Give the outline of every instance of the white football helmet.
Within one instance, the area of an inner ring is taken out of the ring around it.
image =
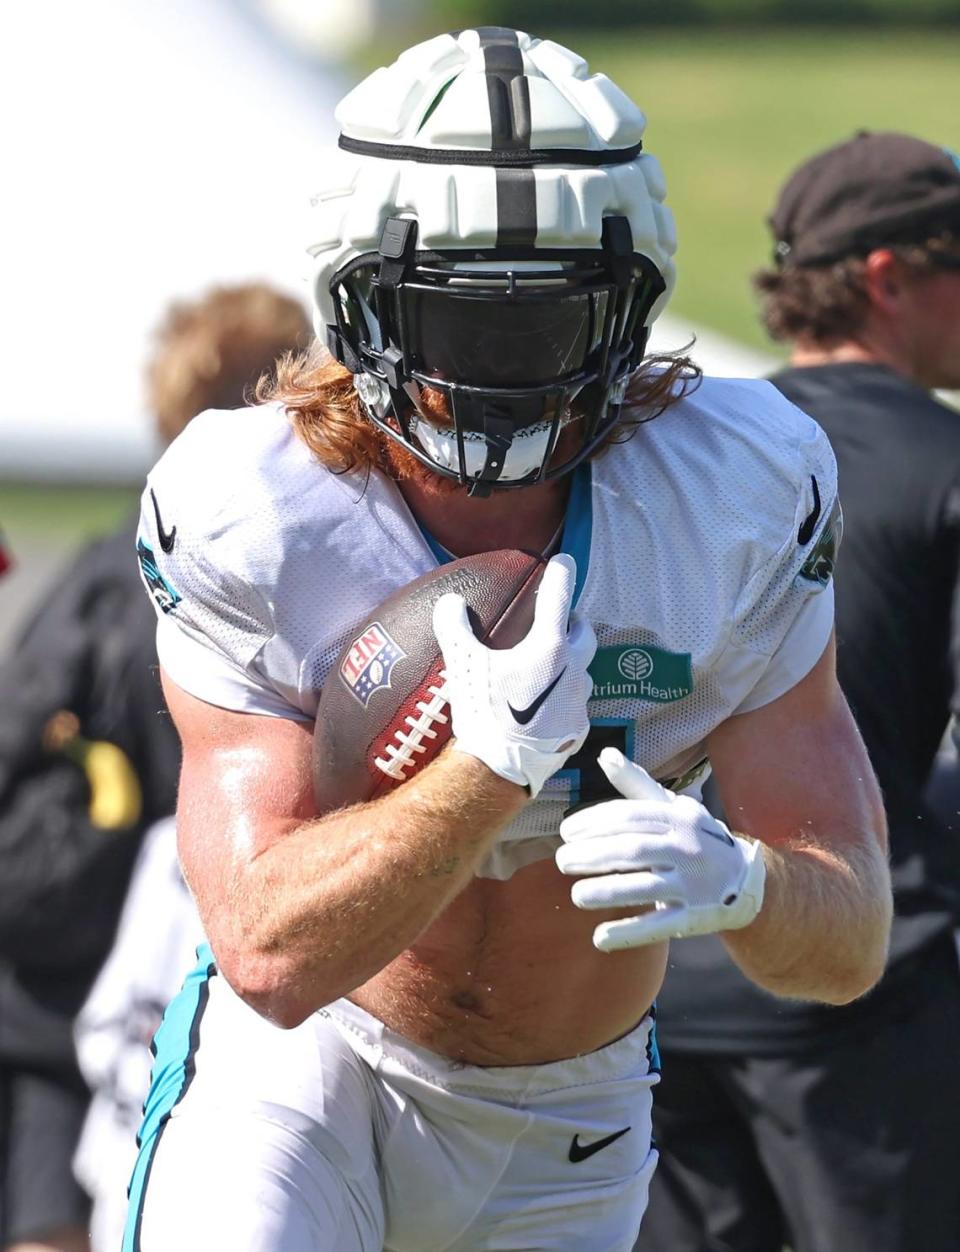
[[[404,52],[393,65],[377,70],[343,98],[336,112],[342,134],[323,189],[315,198],[312,284],[317,334],[355,375],[357,389],[370,420],[437,472],[457,479],[478,493],[550,479],[571,470],[603,440],[617,420],[629,377],[643,357],[649,327],[665,304],[674,283],[675,234],[659,163],[641,150],[646,117],[606,76],[589,74],[586,61],[556,43],[504,28],[483,27],[437,37]],[[445,394],[452,427],[430,421],[418,401],[425,386]],[[581,439],[561,465],[551,465],[563,425],[579,418]]]

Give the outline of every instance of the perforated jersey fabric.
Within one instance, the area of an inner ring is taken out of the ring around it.
[[[579,562],[578,610],[590,619],[598,636],[589,740],[508,828],[480,872],[501,879],[559,847],[558,825],[570,805],[591,798],[599,749],[611,742],[669,786],[697,791],[705,776],[705,739],[724,719],[774,701],[810,671],[828,643],[834,615],[830,580],[810,577],[810,558],[828,524],[836,494],[836,466],[828,441],[816,424],[763,381],[709,379],[621,445],[610,448],[585,469],[586,488],[573,491],[563,544]],[[382,476],[332,475],[315,461],[276,405],[233,412],[210,411],[193,420],[150,473],[143,500],[139,546],[144,578],[157,606],[159,660],[176,683],[200,699],[230,709],[311,721],[325,677],[350,634],[386,596],[438,563],[395,485]]]

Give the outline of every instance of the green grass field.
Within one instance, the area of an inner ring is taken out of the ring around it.
[[[686,315],[748,344],[767,345],[749,288],[749,274],[768,263],[770,246],[764,219],[786,174],[807,156],[862,129],[901,129],[956,149],[960,148],[960,34],[860,33],[829,31],[770,36],[748,33],[702,36],[637,32],[617,40],[580,41],[579,50],[626,89],[649,114],[648,148],[661,158],[678,227],[678,284],[674,304]]]
[[[115,487],[14,484],[0,481],[0,524],[11,533],[26,534],[38,542],[63,540],[79,543],[93,536],[105,533],[121,523],[133,511],[140,494],[140,486]]]
[[[679,280],[673,307],[687,317],[753,346],[768,346],[757,320],[748,275],[768,261],[770,243],[762,221],[784,176],[804,157],[864,127],[904,129],[960,149],[960,33],[836,30],[764,33],[656,29],[566,36],[561,28],[538,32],[574,46],[634,96],[649,115],[648,149],[658,155],[665,169],[679,236]],[[77,539],[109,527],[130,508],[135,491],[19,489],[0,482],[0,523],[10,531]],[[396,55],[400,44],[368,47],[356,69],[357,77]],[[417,38],[408,29],[403,42]]]

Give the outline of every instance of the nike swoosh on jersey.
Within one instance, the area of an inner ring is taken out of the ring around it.
[[[159,542],[161,549],[166,553],[170,553],[173,549],[175,543],[177,531],[176,525],[169,532],[165,531],[163,525],[158,504],[153,490],[151,489],[150,493],[155,515]]]
[[[580,1144],[579,1139],[579,1134],[574,1135],[567,1158],[573,1163],[581,1162],[607,1147],[627,1133],[632,1128],[629,1126],[589,1144]]]
[[[799,546],[805,546],[813,536],[814,530],[821,513],[821,501],[816,476],[811,476],[814,498],[814,506],[812,511],[803,521],[798,531],[798,542]]]
[[[562,677],[566,667],[565,666],[549,685],[526,707],[519,710],[515,708],[508,701],[508,707],[515,720],[522,725],[529,723],[543,704]]]

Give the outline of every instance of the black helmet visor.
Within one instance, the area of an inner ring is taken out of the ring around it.
[[[402,293],[406,338],[412,372],[450,381],[468,380],[478,387],[537,386],[556,383],[583,370],[601,342],[609,295],[608,290],[578,291],[570,294],[497,290],[459,290],[453,283],[442,288],[421,286],[414,282],[406,285]]]

